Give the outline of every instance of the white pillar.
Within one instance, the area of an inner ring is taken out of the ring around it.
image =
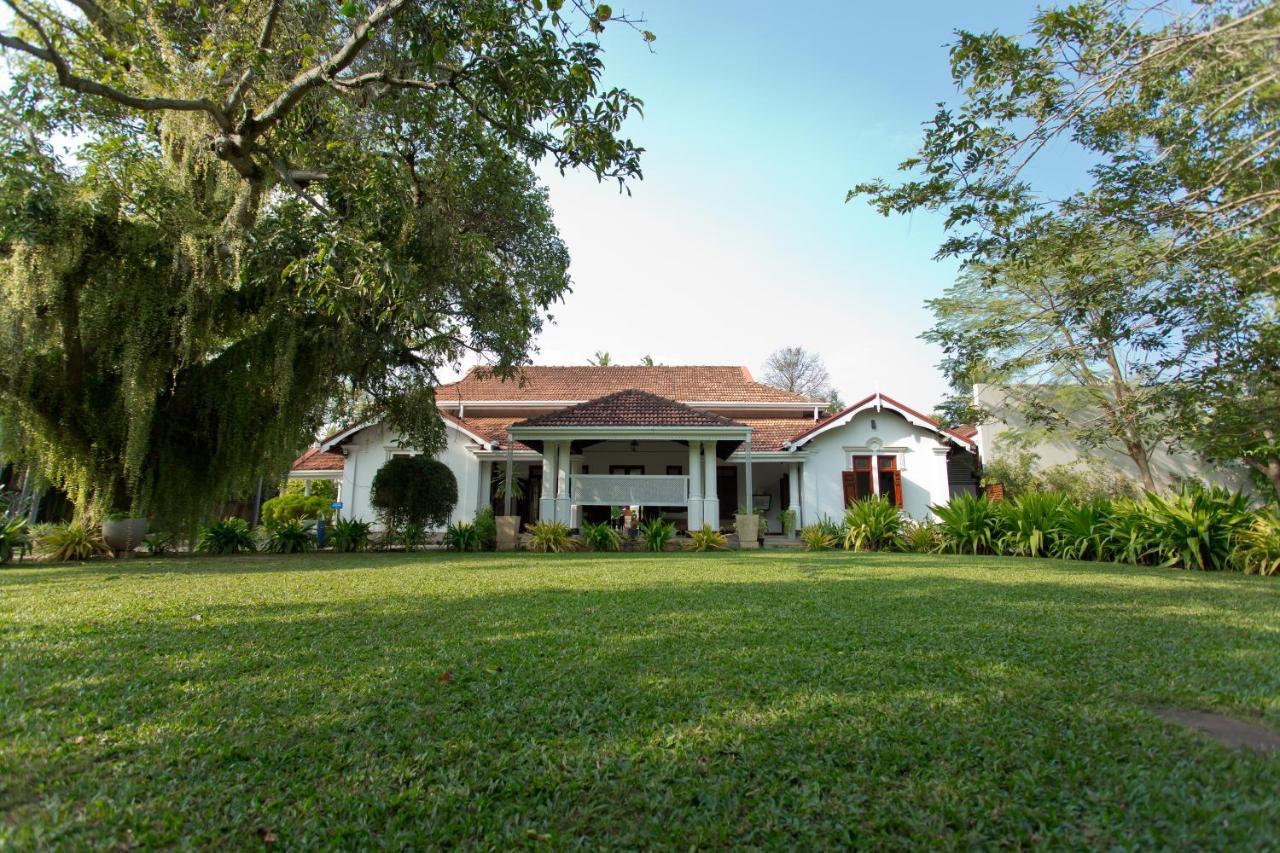
[[[799,465],[794,462],[788,464],[788,488],[790,504],[789,508],[795,515],[795,530],[798,531],[803,524],[801,516],[801,500],[799,476]]]
[[[717,530],[720,526],[720,512],[717,491],[716,464],[716,444],[713,440],[705,443],[704,464],[704,484],[703,518],[704,524],[709,524]]]
[[[757,510],[754,504],[753,473],[752,454],[752,441],[749,434],[745,443],[745,486],[746,490],[745,499],[745,503],[748,513],[753,513]]]
[[[541,457],[541,467],[542,475],[539,508],[539,521],[551,522],[555,520],[555,487],[556,457],[558,449],[558,445],[549,441],[544,441]]]
[[[687,501],[688,529],[692,531],[701,529],[704,523],[704,510],[702,492],[702,462],[701,458],[702,442],[689,441],[688,465],[686,469],[688,476],[688,492]]]
[[[570,468],[570,519],[569,523],[571,527],[577,528],[581,526],[582,507],[572,503],[572,484],[577,475],[581,473],[581,468],[583,464],[581,459],[575,460],[571,459]]]
[[[489,460],[481,460],[478,487],[477,512],[491,506],[492,492],[493,462]]]
[[[571,499],[569,491],[570,484],[571,442],[560,442],[558,452],[555,520],[568,525],[572,525],[571,512]]]

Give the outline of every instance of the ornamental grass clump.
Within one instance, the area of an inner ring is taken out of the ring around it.
[[[232,517],[224,520],[214,522],[202,531],[197,542],[197,550],[206,553],[227,555],[255,551],[257,546],[252,532],[246,520],[236,517]]]
[[[646,550],[653,552],[659,552],[663,551],[676,532],[675,524],[660,518],[656,518],[639,526],[639,531],[645,542]]]
[[[845,530],[844,543],[845,549],[859,551],[878,551],[891,547],[902,528],[902,514],[896,505],[886,497],[869,497],[851,502],[845,512],[844,519]]]
[[[263,550],[271,553],[282,554],[302,553],[314,550],[317,545],[314,527],[310,524],[297,519],[293,519],[267,528],[263,528]]]
[[[530,535],[529,550],[546,553],[559,553],[577,550],[578,544],[570,535],[568,527],[562,522],[539,521],[526,527]]]
[[[932,506],[931,510],[938,518],[945,550],[955,553],[987,554],[996,553],[1002,530],[1002,513],[997,505],[984,496],[962,494],[953,497],[948,504]]]
[[[358,519],[340,519],[334,523],[329,537],[335,550],[341,552],[353,552],[362,551],[369,547],[371,536],[371,527],[369,523]]]
[[[83,522],[76,521],[65,525],[56,525],[44,528],[36,535],[34,551],[37,557],[44,560],[55,561],[83,561],[92,557],[109,554],[110,550],[98,531],[87,526]]]
[[[1176,495],[1167,498],[1150,492],[1146,499],[1146,514],[1152,529],[1156,558],[1162,565],[1206,571],[1224,570],[1231,567],[1235,549],[1252,521],[1248,499],[1238,492],[1234,493],[1217,486],[1209,488],[1197,485],[1187,485]]]
[[[685,544],[685,549],[700,552],[722,550],[727,549],[728,545],[727,537],[709,524],[704,524],[701,529],[689,532],[689,539]]]
[[[459,552],[476,551],[480,550],[480,540],[475,524],[469,522],[462,521],[449,525],[445,533],[443,543],[447,549]]]
[[[938,524],[929,520],[918,521],[904,520],[902,530],[895,540],[895,547],[900,551],[912,553],[933,553],[942,549],[943,541]]]
[[[801,529],[800,538],[808,551],[821,551],[830,550],[838,547],[844,537],[844,528],[838,523],[829,518],[825,517],[817,522],[805,526]]]
[[[1061,493],[1043,492],[1026,494],[1011,501],[999,503],[1001,515],[1001,531],[996,546],[1000,553],[1019,556],[1038,557],[1046,555],[1055,533],[1060,529],[1065,498]]]
[[[1239,534],[1239,544],[1236,554],[1236,566],[1245,573],[1264,575],[1280,575],[1280,517],[1273,508],[1256,514],[1249,527]]]
[[[589,550],[599,552],[608,552],[619,551],[621,547],[621,535],[606,522],[594,523],[583,521],[580,529],[583,542]]]

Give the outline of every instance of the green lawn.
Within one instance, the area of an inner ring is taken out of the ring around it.
[[[1280,756],[1232,751],[1150,716],[1153,704],[1216,709],[1280,725],[1280,584],[1271,579],[1011,559],[759,552],[715,555],[321,555],[96,563],[81,567],[18,566],[0,572],[0,846],[250,846],[265,836],[284,846],[643,846],[986,845],[1273,847],[1280,843]]]

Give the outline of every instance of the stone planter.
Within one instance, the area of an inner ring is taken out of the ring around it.
[[[741,549],[756,549],[760,547],[758,542],[760,518],[757,514],[735,514],[735,527],[739,540]]]
[[[147,533],[148,521],[144,518],[124,518],[104,521],[102,525],[102,536],[109,547],[116,553],[131,553],[134,549],[142,544]]]
[[[496,526],[496,534],[495,549],[501,551],[512,551],[520,548],[520,516],[499,516],[495,518]]]

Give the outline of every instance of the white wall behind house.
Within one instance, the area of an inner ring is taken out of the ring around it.
[[[805,463],[802,481],[804,522],[810,523],[824,516],[839,520],[844,510],[842,471],[850,468],[850,454],[867,452],[851,448],[865,448],[873,438],[882,442],[881,454],[896,453],[902,474],[904,511],[916,520],[929,517],[929,505],[946,503],[950,497],[946,446],[932,430],[911,425],[904,417],[888,409],[859,411],[846,425],[830,429],[804,445],[809,455]]]

